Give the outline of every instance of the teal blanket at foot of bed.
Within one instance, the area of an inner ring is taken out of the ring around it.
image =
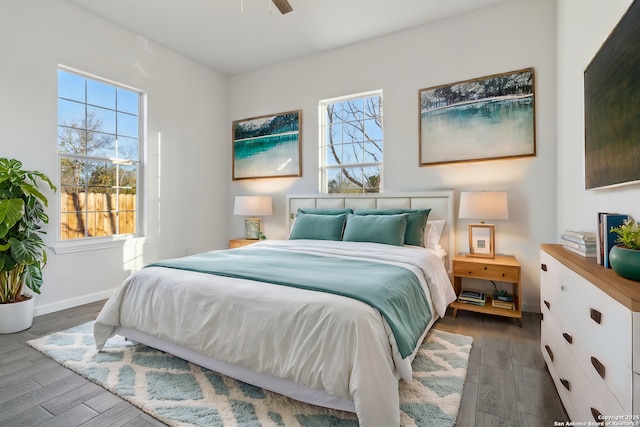
[[[404,359],[413,352],[432,315],[421,284],[413,272],[401,266],[362,260],[256,248],[247,248],[242,250],[227,250],[210,252],[156,262],[146,267],[165,267],[257,281],[340,295],[361,301],[375,308],[384,316],[394,335],[400,353]]]

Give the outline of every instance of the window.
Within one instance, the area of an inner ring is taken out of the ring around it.
[[[59,241],[66,241],[123,235],[133,235],[139,232],[139,205],[140,195],[138,189],[140,180],[142,151],[141,136],[142,131],[141,102],[142,97],[139,92],[114,84],[84,76],[77,73],[58,69],[58,139],[60,216],[59,229]]]
[[[321,193],[353,193],[380,192],[382,180],[383,140],[382,107],[382,91],[377,91],[352,96],[320,101],[320,147]]]

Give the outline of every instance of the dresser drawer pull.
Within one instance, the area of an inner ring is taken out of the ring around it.
[[[550,304],[551,306],[550,302],[549,302],[545,300],[544,299],[544,303],[548,310],[549,309],[550,311]]]
[[[548,345],[545,345],[545,348],[552,362],[554,361],[554,357],[553,353],[551,349]]]
[[[547,271],[548,271],[547,265],[543,263],[541,265],[541,269],[546,272]]]
[[[591,308],[590,311],[590,315],[591,319],[597,323],[597,324],[601,324],[601,319],[602,315],[601,312],[595,309]]]
[[[560,379],[561,384],[569,391],[570,391],[570,382],[568,380],[564,379]]]
[[[593,366],[600,376],[604,379],[605,377],[605,366],[596,358],[592,356],[591,358],[591,362]]]
[[[596,409],[592,407],[590,409],[593,417],[596,422],[601,423],[603,419],[602,414]]]
[[[562,334],[565,340],[570,344],[572,344],[572,337],[571,335],[567,333],[564,333]]]

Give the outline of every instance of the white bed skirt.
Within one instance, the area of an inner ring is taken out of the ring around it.
[[[300,385],[290,380],[283,379],[255,372],[249,369],[208,357],[189,349],[160,339],[140,331],[123,327],[116,327],[116,334],[124,337],[131,341],[145,345],[171,354],[216,372],[233,378],[286,396],[296,400],[315,405],[355,413],[354,401],[332,395],[325,391],[314,389]]]
[[[134,329],[118,326],[115,333],[131,341],[145,345],[166,352],[203,367],[249,384],[260,387],[305,403],[328,408],[356,413],[354,402],[345,398],[333,395],[323,390],[313,389],[296,383],[292,381],[256,372],[246,368],[216,359],[205,356],[197,352]],[[433,316],[419,342],[423,342],[427,334],[437,319],[437,316]]]

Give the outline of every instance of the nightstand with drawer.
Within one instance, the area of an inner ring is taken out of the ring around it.
[[[511,283],[514,308],[512,309],[501,308],[492,306],[492,295],[488,295],[484,306],[470,304],[457,301],[450,304],[454,311],[452,315],[456,316],[459,310],[476,312],[505,317],[518,319],[519,323],[522,316],[520,299],[521,291],[521,267],[517,260],[512,256],[500,255],[496,255],[495,259],[467,257],[469,256],[459,255],[453,258],[453,284],[456,295],[459,296],[462,289],[462,278],[468,278]]]
[[[260,240],[254,239],[230,239],[229,242],[229,248],[232,249],[253,244],[258,242]]]

